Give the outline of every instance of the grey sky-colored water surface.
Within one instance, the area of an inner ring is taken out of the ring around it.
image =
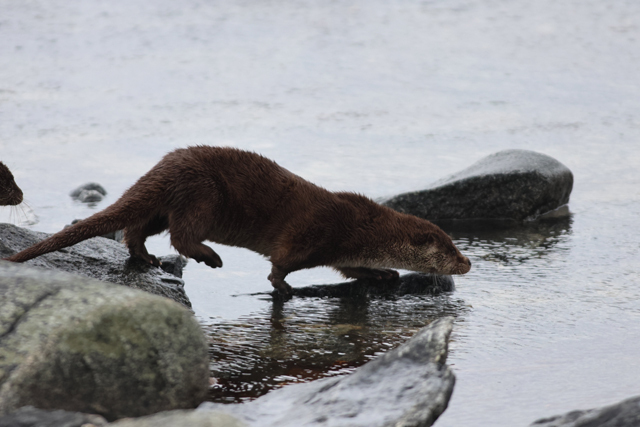
[[[38,215],[32,229],[52,232],[115,201],[120,194],[171,149],[196,144],[230,145],[260,152],[302,176],[331,190],[353,190],[376,198],[419,189],[503,148],[533,149],[557,158],[574,172],[575,184],[570,204],[572,219],[548,226],[477,233],[453,233],[456,242],[475,266],[467,276],[456,278],[457,290],[450,298],[461,301],[449,358],[458,379],[452,401],[436,426],[523,426],[542,416],[612,403],[640,392],[640,232],[637,223],[640,213],[640,5],[637,1],[604,2],[592,0],[535,1],[255,1],[40,1],[6,0],[0,16],[0,157],[12,170],[31,208],[20,220]],[[250,251],[215,246],[226,265],[218,271],[190,262],[184,276],[196,313],[204,322],[217,323],[259,316],[270,310],[271,302],[246,294],[269,290],[269,263]],[[99,181],[110,193],[94,208],[73,202],[67,193],[83,182]],[[292,274],[292,286],[339,281],[331,270],[318,269]],[[304,317],[310,303],[320,319],[332,301],[293,302],[285,309]],[[149,251],[160,255],[171,251],[166,236],[150,239]],[[380,330],[385,307],[372,318]],[[390,301],[394,314],[405,300]],[[426,321],[416,314],[411,327]],[[405,322],[392,319],[393,329]]]

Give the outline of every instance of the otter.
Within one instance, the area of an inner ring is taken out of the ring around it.
[[[0,161],[0,206],[12,206],[19,205],[23,200],[23,193],[16,183],[12,173],[4,163]]]
[[[284,295],[292,293],[291,287],[283,280],[290,272],[320,266],[332,267],[347,278],[367,278],[386,279],[398,276],[396,269],[443,274],[466,274],[471,266],[469,259],[461,254],[448,235],[431,222],[387,208],[362,195],[348,192],[332,192],[311,183],[259,154],[228,147],[195,146],[171,151],[109,207],[8,258],[7,261],[21,262],[77,243],[86,239],[124,228],[124,241],[132,257],[141,259],[154,266],[160,266],[158,259],[146,251],[145,239],[169,229],[171,244],[179,253],[214,268],[223,267],[221,257],[202,242],[206,240],[222,244],[247,248],[268,258],[273,266],[268,279],[274,288]]]

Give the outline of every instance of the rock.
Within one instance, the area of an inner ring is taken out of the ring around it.
[[[206,412],[182,410],[176,410],[174,411],[162,412],[154,415],[132,419],[124,419],[108,425],[111,427],[244,427],[247,425],[231,415],[219,412]]]
[[[169,259],[170,263],[174,262],[172,271],[176,274],[170,274],[159,268],[148,265],[138,260],[131,259],[125,246],[112,240],[96,237],[79,243],[73,246],[40,256],[23,263],[27,265],[60,270],[130,287],[166,297],[190,308],[191,304],[184,290],[184,283],[182,279],[180,266],[185,264],[175,264],[175,257]],[[9,224],[0,224],[0,257],[5,258],[46,238],[49,234],[36,232]]]
[[[357,369],[354,373],[340,378],[330,378],[303,384],[292,385],[279,389],[248,403],[227,405],[205,402],[198,408],[203,411],[214,410],[233,414],[251,426],[276,427],[320,426],[327,427],[430,426],[446,408],[456,380],[446,363],[448,339],[454,322],[452,318],[441,318],[420,331],[406,343]]]
[[[141,416],[165,410],[193,408],[202,401],[208,388],[209,364],[205,339],[199,325],[190,312],[170,300],[121,286],[59,272],[39,269],[0,261],[0,415],[9,413],[23,406],[30,405],[44,409],[56,409],[99,414],[110,420],[131,416]]]
[[[541,215],[568,203],[573,184],[573,175],[566,166],[549,156],[531,151],[523,150],[505,150],[486,157],[466,169],[433,184],[425,190],[401,194],[381,203],[401,212],[409,213],[432,221],[470,219],[502,219],[520,222],[534,219]]]
[[[411,273],[402,276],[394,280],[361,279],[353,281],[329,285],[315,285],[297,288],[293,288],[293,295],[300,297],[360,297],[376,295],[397,295],[420,294],[437,295],[443,292],[449,292],[455,290],[455,285],[452,277],[447,275],[431,275],[416,273]],[[275,298],[281,297],[277,291],[273,291],[271,295]]]
[[[31,406],[25,406],[10,414],[0,418],[0,427],[102,427],[107,425],[107,421],[103,417],[96,415],[58,410],[51,411],[35,408]]]
[[[70,193],[70,195],[72,198],[84,203],[93,203],[101,201],[107,193],[105,189],[100,184],[91,182],[93,183],[87,183],[77,188]]]
[[[161,269],[170,274],[177,277],[182,278],[183,270],[187,264],[188,260],[184,257],[180,255],[167,255],[158,258],[161,263]]]
[[[635,427],[640,426],[640,395],[623,401],[617,404],[611,405],[596,409],[577,411],[573,411],[566,414],[538,420],[531,425],[531,427]]]
[[[75,199],[83,203],[97,203],[103,199],[103,195],[99,192],[95,190],[83,190],[73,199]]]

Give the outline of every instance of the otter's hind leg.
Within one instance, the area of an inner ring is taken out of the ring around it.
[[[160,262],[155,256],[148,253],[145,244],[146,238],[153,235],[158,234],[167,229],[167,218],[156,214],[150,221],[125,227],[124,232],[124,240],[129,250],[131,256],[135,258],[139,258],[150,264],[156,266],[160,266]]]
[[[206,239],[206,231],[203,224],[199,224],[187,215],[179,215],[175,214],[170,218],[169,230],[171,237],[171,244],[180,254],[193,259],[198,263],[203,262],[207,265],[213,268],[222,267],[223,263],[219,255],[212,249],[200,242]]]

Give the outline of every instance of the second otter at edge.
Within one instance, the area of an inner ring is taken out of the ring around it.
[[[390,278],[398,275],[393,269],[404,269],[421,272],[443,274],[465,274],[470,270],[471,262],[459,252],[448,235],[429,221],[398,212],[378,204],[366,197],[348,192],[331,192],[311,183],[258,154],[228,147],[195,146],[170,152],[109,207],[8,258],[9,262],[21,262],[75,244],[86,239],[124,228],[125,241],[131,255],[158,267],[159,261],[145,249],[146,238],[168,229],[173,247],[181,254],[214,268],[222,266],[222,260],[210,247],[203,244],[204,240],[250,249],[268,258],[272,264],[269,280],[282,294],[291,294],[291,289],[284,279],[290,272],[320,266],[332,267],[348,278]]]

